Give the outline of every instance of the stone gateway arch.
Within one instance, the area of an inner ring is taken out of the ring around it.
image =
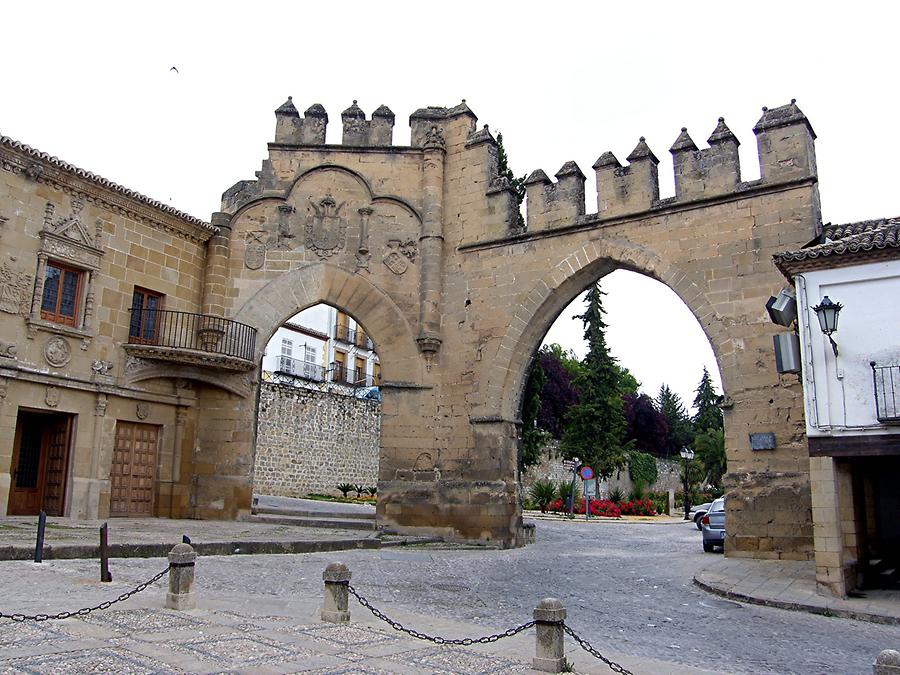
[[[377,522],[382,529],[516,547],[523,542],[517,461],[522,390],[529,364],[553,319],[586,286],[618,267],[645,274],[669,286],[692,311],[711,343],[722,375],[728,460],[728,554],[806,559],[812,554],[809,472],[799,377],[775,372],[766,300],[785,284],[771,257],[809,242],[821,229],[812,128],[795,103],[764,111],[756,127],[761,179],[742,181],[736,138],[721,119],[702,150],[683,129],[672,147],[676,195],[660,200],[656,157],[642,138],[623,164],[604,152],[593,166],[599,201],[587,214],[584,172],[566,161],[552,179],[538,169],[527,180],[527,222],[521,226],[514,193],[497,171],[497,142],[466,105],[422,108],[411,115],[409,145],[393,145],[394,114],[382,105],[368,118],[355,103],[342,113],[342,144],[325,144],[327,113],[315,104],[301,115],[290,100],[276,110],[275,136],[254,180],[242,180],[224,193],[221,208],[207,223],[5,136],[0,136],[0,333],[0,464],[0,515],[48,513],[83,518],[154,516],[234,519],[250,514],[260,360],[267,340],[294,313],[323,301],[355,317],[378,347],[383,383]],[[750,434],[774,435],[774,448],[751,450]]]
[[[575,162],[565,162],[553,181],[539,169],[527,179],[527,224],[521,228],[514,193],[497,171],[497,143],[467,105],[422,108],[410,116],[411,138],[408,146],[392,145],[394,114],[383,105],[368,118],[355,103],[342,113],[343,143],[326,145],[327,112],[317,104],[300,114],[290,99],[276,110],[276,134],[255,180],[242,180],[225,192],[207,248],[202,311],[257,328],[256,362],[269,335],[295,312],[323,301],[356,317],[374,340],[383,366],[383,411],[377,524],[384,529],[513,546],[523,543],[517,463],[520,400],[529,363],[554,318],[587,285],[618,267],[648,275],[671,287],[692,311],[711,342],[722,375],[729,470],[729,554],[806,559],[812,552],[809,482],[799,378],[775,373],[765,301],[785,284],[772,262],[774,252],[802,247],[821,228],[812,127],[795,103],[764,111],[756,127],[761,179],[742,182],[737,140],[721,118],[702,150],[683,129],[670,150],[674,161],[676,196],[660,200],[656,157],[642,137],[623,166],[612,153],[604,152],[593,166],[598,197],[595,213],[585,213],[585,176]],[[247,510],[254,439],[243,436],[204,450],[216,469],[194,483],[197,515],[234,514]],[[254,424],[253,398],[222,391],[218,411],[246,429]],[[775,433],[774,449],[751,451],[750,433]]]

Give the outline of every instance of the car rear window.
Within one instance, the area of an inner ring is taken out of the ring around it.
[[[712,503],[710,508],[710,512],[719,512],[724,511],[724,500],[717,500]]]

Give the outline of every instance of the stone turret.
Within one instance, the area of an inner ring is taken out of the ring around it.
[[[525,181],[527,204],[527,231],[536,231],[570,223],[576,218],[585,214],[585,176],[573,160],[564,164],[556,174],[557,182],[553,183],[543,170],[537,169]]]
[[[598,213],[605,218],[644,211],[650,208],[659,199],[658,172],[658,160],[647,144],[644,137],[640,137],[639,142],[627,158],[629,165],[623,168],[612,152],[606,152],[592,165],[596,172],[598,199]]]
[[[328,117],[323,107],[319,104],[312,105],[301,118],[292,101],[292,97],[288,97],[287,101],[275,110],[276,122],[275,143],[294,145],[321,145],[325,143],[325,135]]]
[[[792,99],[790,104],[771,109],[763,107],[763,114],[753,129],[757,139],[761,176],[764,181],[775,181],[797,179],[816,175],[817,171],[814,144],[816,135],[809,121],[796,104],[796,100]]]
[[[711,145],[708,149],[699,150],[684,127],[670,149],[673,159],[676,194],[676,200],[682,201],[733,192],[740,181],[740,169],[738,152],[739,142],[724,122],[724,118],[720,117],[717,125],[707,142]]]

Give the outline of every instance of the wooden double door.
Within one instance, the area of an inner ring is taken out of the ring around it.
[[[69,456],[75,415],[65,414],[48,414],[36,412],[20,411],[18,415],[11,466],[11,484],[7,513],[11,515],[36,515],[42,510],[49,516],[63,516],[64,512]]]
[[[159,436],[159,427],[155,425],[117,421],[112,463],[110,475],[111,489],[110,516],[125,517],[149,517],[154,515],[156,484],[156,472]]]

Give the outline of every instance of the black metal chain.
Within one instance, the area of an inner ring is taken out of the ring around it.
[[[474,638],[451,639],[438,636],[432,636],[406,627],[387,616],[375,607],[365,598],[358,593],[352,586],[348,584],[348,591],[358,600],[360,604],[371,612],[374,616],[390,625],[393,629],[407,634],[414,638],[431,642],[441,645],[454,645],[469,646],[475,644],[485,644],[495,642],[503,638],[511,637],[534,626],[536,621],[532,621],[496,634]]]
[[[0,618],[4,619],[8,619],[19,622],[30,621],[40,622],[44,621],[65,619],[75,616],[85,616],[96,610],[104,610],[116,603],[121,602],[142,591],[159,580],[169,572],[168,567],[157,575],[128,592],[120,595],[115,599],[103,602],[95,606],[82,608],[78,610],[70,612],[62,612],[51,615],[45,614],[27,615],[19,613],[13,614],[6,614],[0,611]]]
[[[567,625],[563,624],[563,630],[575,640],[580,647],[593,656],[597,658],[607,665],[612,671],[624,675],[634,675],[633,673],[622,666],[610,660],[605,657],[585,640],[578,635]]]

